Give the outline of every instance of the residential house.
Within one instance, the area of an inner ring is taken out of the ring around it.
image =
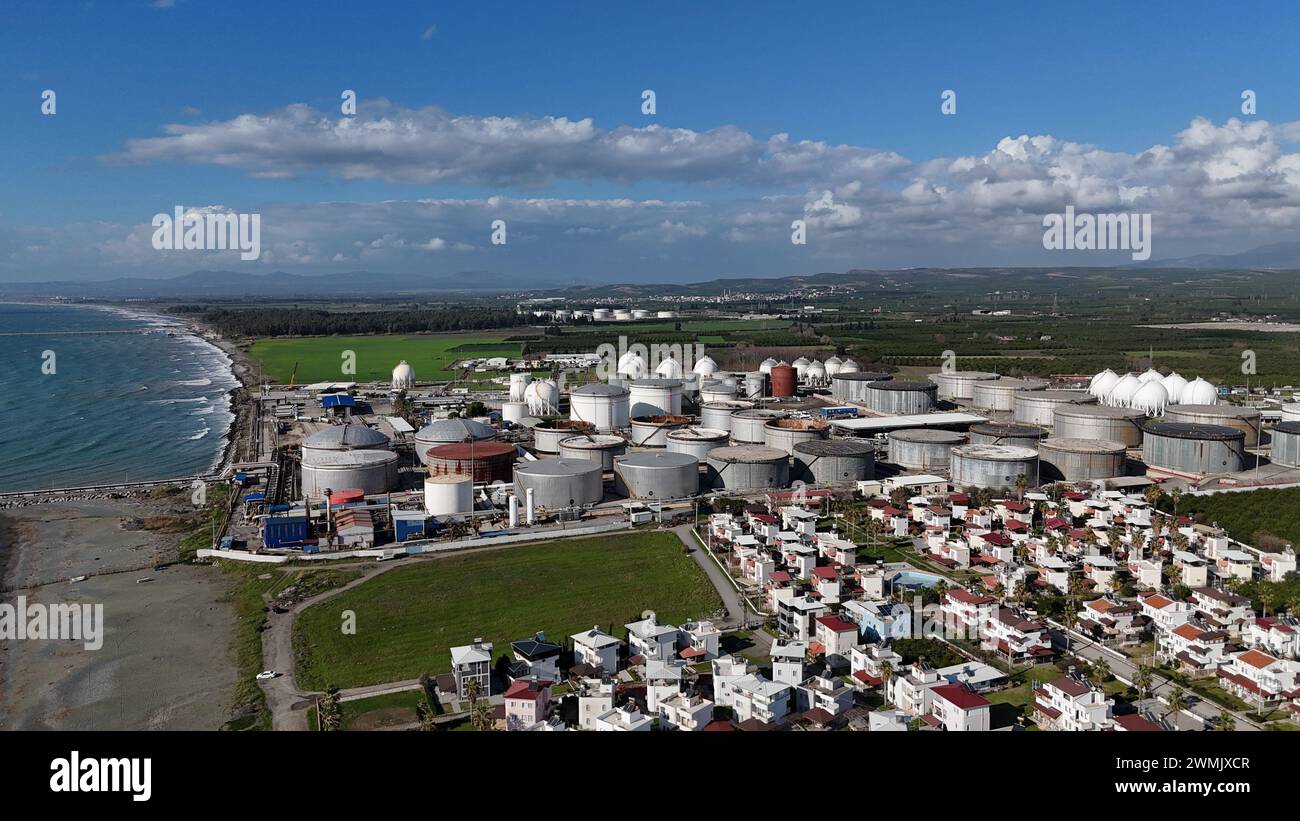
[[[660,724],[662,728],[684,731],[700,731],[711,722],[714,706],[713,702],[696,695],[679,692],[670,698],[659,703]]]
[[[1227,632],[1222,630],[1209,630],[1196,621],[1189,621],[1169,631],[1160,631],[1157,636],[1157,658],[1178,665],[1182,671],[1193,674],[1213,675],[1221,665],[1229,660]]]
[[[527,730],[536,724],[545,720],[551,704],[551,693],[552,681],[541,679],[521,679],[510,686],[504,693],[506,730],[511,731]]]
[[[464,699],[468,698],[471,682],[477,683],[479,696],[487,696],[490,691],[493,644],[476,637],[470,645],[454,647],[450,650],[452,661],[452,672],[455,679],[457,698]]]
[[[1111,725],[1113,702],[1104,692],[1084,679],[1068,676],[1063,676],[1034,689],[1034,721],[1043,729],[1065,731],[1093,731],[1109,729]]]
[[[738,723],[753,719],[768,724],[781,720],[791,712],[791,688],[788,684],[766,680],[759,674],[747,674],[731,683],[731,698],[734,720]]]
[[[997,601],[994,597],[972,593],[964,589],[954,588],[945,591],[942,596],[941,611],[945,626],[957,631],[962,635],[973,638],[979,635],[982,626],[992,612]]]
[[[574,654],[575,664],[584,664],[602,669],[607,673],[615,673],[618,669],[618,651],[622,641],[600,630],[598,626],[594,626],[591,630],[571,636],[574,646]]]
[[[1289,700],[1300,698],[1300,662],[1282,659],[1252,648],[1234,656],[1229,663],[1219,669],[1218,676],[1222,687],[1238,697],[1259,708],[1273,707]]]
[[[644,679],[646,683],[646,706],[649,713],[657,714],[661,703],[681,692],[686,668],[685,662],[676,659],[666,660],[647,660]]]
[[[949,731],[988,731],[991,727],[991,703],[983,696],[973,692],[960,684],[945,684],[932,688],[933,697],[930,710],[925,718],[927,723]]]
[[[1190,620],[1193,614],[1192,606],[1186,602],[1176,601],[1159,594],[1152,594],[1140,599],[1141,612],[1151,623],[1154,629],[1160,631],[1170,630]]]
[[[991,616],[982,625],[980,637],[981,648],[995,652],[1010,660],[1040,660],[1052,657],[1054,653],[1047,627],[1042,622],[1024,617],[1011,608],[1001,606],[996,608]]]
[[[1263,617],[1250,620],[1241,633],[1241,640],[1246,646],[1260,650],[1280,658],[1300,658],[1300,631],[1295,622],[1274,617]]]
[[[628,631],[629,656],[640,656],[646,660],[667,660],[673,658],[676,653],[678,630],[676,626],[658,623],[656,614],[652,611],[648,611],[642,620],[624,625]]]
[[[858,640],[858,625],[833,614],[816,618],[814,654],[816,654],[819,644],[828,661],[833,657],[838,657],[847,663],[850,649],[856,645]]]
[[[692,664],[712,660],[720,656],[720,641],[722,633],[711,620],[691,620],[681,626],[677,639],[678,655]]]
[[[744,657],[727,655],[712,660],[712,679],[714,702],[720,707],[732,707],[731,696],[733,690],[733,686],[736,681],[748,674],[748,662]]]
[[[772,664],[772,679],[776,682],[792,686],[799,685],[804,679],[804,666],[809,647],[809,643],[802,641],[789,641],[777,638],[772,644],[769,653]]]
[[[853,690],[841,678],[826,674],[811,677],[794,689],[797,704],[796,711],[805,712],[811,710],[822,710],[830,716],[839,716],[853,706]]]
[[[607,677],[602,679],[588,679],[582,682],[578,691],[579,716],[578,725],[580,730],[595,731],[597,718],[613,710],[615,701],[615,684],[612,678]]]
[[[1198,617],[1214,628],[1227,630],[1233,636],[1239,635],[1246,624],[1253,619],[1255,615],[1248,599],[1228,591],[1209,587],[1194,589],[1191,599],[1191,604]]]
[[[779,629],[786,635],[794,639],[807,642],[813,639],[815,632],[815,619],[826,612],[826,605],[811,595],[803,595],[780,601],[777,612]]]
[[[1140,644],[1149,623],[1141,613],[1141,607],[1135,602],[1119,602],[1106,596],[1087,602],[1078,613],[1076,619],[1076,629],[1101,643],[1112,646],[1117,645],[1123,646]]]
[[[594,722],[596,731],[615,732],[627,732],[650,731],[653,726],[652,718],[641,713],[633,703],[629,702],[622,706],[608,711],[597,717]]]
[[[533,637],[512,642],[511,646],[513,659],[509,669],[510,679],[515,680],[527,678],[542,679],[553,681],[559,681],[558,664],[562,649],[559,645],[546,641],[544,633],[539,631]]]

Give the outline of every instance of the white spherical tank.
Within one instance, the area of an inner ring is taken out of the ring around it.
[[[656,375],[661,378],[668,379],[682,379],[683,373],[682,364],[670,356],[661,361],[655,370]]]
[[[393,391],[408,390],[415,388],[416,375],[412,366],[405,360],[400,360],[397,366],[393,369],[392,376],[392,387]]]
[[[706,355],[697,361],[694,365],[692,370],[696,374],[702,377],[706,377],[714,375],[718,369],[717,363],[710,357]]]
[[[778,360],[770,357],[762,361],[759,366],[758,371],[765,375],[770,374],[771,368],[778,364]]]
[[[1218,392],[1212,384],[1198,377],[1184,388],[1180,395],[1180,404],[1201,405],[1212,405],[1218,403]]]
[[[623,354],[620,358],[617,365],[617,375],[629,379],[640,379],[646,375],[647,367],[643,358],[636,352],[630,351]]]
[[[1094,376],[1089,388],[1088,393],[1103,402],[1119,381],[1120,377],[1114,372],[1108,369]]]
[[[424,503],[426,511],[432,516],[439,517],[461,516],[473,512],[473,482],[470,476],[463,474],[444,474],[425,478],[424,484]]]
[[[798,377],[801,381],[805,379],[808,367],[811,363],[807,358],[801,356],[793,361],[791,364],[794,368]]]
[[[1187,380],[1175,371],[1162,380],[1162,384],[1167,391],[1169,404],[1177,404],[1181,402],[1182,393],[1188,384]]]
[[[584,421],[592,423],[598,431],[605,433],[627,427],[629,423],[630,392],[621,386],[604,383],[592,383],[575,389],[570,396],[570,419],[578,421]]]
[[[509,401],[514,402],[525,402],[525,392],[529,384],[534,380],[530,373],[524,372],[522,373],[511,373],[509,383]]]
[[[817,385],[824,384],[827,380],[827,373],[824,365],[820,361],[814,360],[807,366],[805,373],[805,379],[808,384],[813,385]]]
[[[827,377],[831,377],[840,372],[843,362],[838,356],[832,356],[825,361],[824,366],[825,372]]]
[[[1103,401],[1107,404],[1114,407],[1130,407],[1133,398],[1143,383],[1134,375],[1130,373],[1119,379],[1113,388],[1106,396]]]
[[[1130,404],[1133,409],[1141,410],[1151,416],[1158,416],[1164,413],[1165,408],[1168,403],[1168,395],[1161,381],[1147,381],[1135,394]]]
[[[1164,376],[1153,368],[1150,368],[1137,377],[1143,383],[1154,382],[1159,382],[1163,380]]]
[[[860,372],[860,367],[853,359],[849,358],[844,361],[838,371],[839,374],[855,373]]]
[[[552,378],[531,382],[524,391],[524,401],[528,406],[530,413],[541,416],[558,413],[559,408],[560,392],[557,384]]]
[[[1111,369],[1107,368],[1091,377],[1089,388],[1090,390],[1095,387],[1104,378],[1108,376],[1118,376]]]

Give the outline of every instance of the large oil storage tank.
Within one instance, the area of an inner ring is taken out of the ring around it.
[[[870,443],[852,439],[826,439],[801,442],[794,446],[794,454],[792,478],[811,484],[828,484],[853,482],[874,478],[875,450]]]
[[[1014,395],[1019,392],[1040,390],[1046,387],[1047,383],[1040,380],[1008,378],[976,381],[972,383],[972,398],[969,403],[974,408],[1009,412],[1014,410]]]
[[[1053,433],[1057,438],[1091,439],[1118,441],[1131,448],[1140,447],[1142,439],[1142,426],[1146,418],[1143,410],[1094,404],[1090,405],[1060,405],[1053,410]]]
[[[931,382],[921,381],[895,380],[891,379],[886,381],[869,382],[866,387],[866,406],[872,410],[889,415],[911,415],[927,413],[933,410],[937,397],[938,386]]]
[[[736,396],[737,388],[734,380],[712,380],[701,384],[699,395],[701,404],[732,401]]]
[[[534,462],[521,464],[515,474],[515,494],[522,499],[530,488],[533,492],[534,504],[552,511],[599,503],[603,497],[603,481],[601,464],[595,460],[550,457]]]
[[[667,437],[670,432],[688,426],[692,421],[691,417],[679,415],[658,415],[652,416],[634,417],[631,421],[631,432],[630,443],[632,447],[665,447],[667,443]]]
[[[971,426],[969,430],[969,441],[973,444],[997,444],[1036,448],[1039,441],[1046,437],[1047,432],[1038,427],[1011,423],[980,423]]]
[[[689,498],[698,494],[700,485],[700,462],[691,454],[663,451],[635,453],[617,458],[614,463],[615,490],[620,494],[634,499],[655,499],[664,500]]]
[[[1017,392],[1013,398],[1015,420],[1020,423],[1051,427],[1053,423],[1055,409],[1066,406],[1096,404],[1097,398],[1085,392],[1077,391],[1040,390]]]
[[[748,373],[744,375],[741,391],[741,397],[748,399],[759,399],[766,395],[766,390],[767,374],[761,370]]]
[[[795,369],[787,364],[779,364],[773,367],[769,375],[771,384],[771,396],[783,398],[795,396],[798,378]]]
[[[540,453],[549,454],[559,454],[559,441],[579,434],[595,432],[595,427],[592,423],[568,419],[546,420],[532,427],[534,441],[534,449]]]
[[[384,493],[393,489],[397,485],[399,463],[397,454],[386,450],[351,450],[353,451],[317,452],[310,463],[303,462],[300,467],[302,496],[307,497],[319,497],[328,489],[358,488],[368,494]]]
[[[952,371],[930,374],[928,379],[938,386],[938,398],[955,400],[964,405],[973,399],[974,384],[978,382],[999,379],[999,374],[989,372],[971,371]]]
[[[1009,489],[1016,487],[1019,478],[1023,476],[1027,487],[1038,486],[1039,466],[1038,452],[1032,448],[1004,445],[971,444],[954,448],[951,454],[951,468],[950,477],[953,484],[962,487]]]
[[[1038,445],[1041,479],[1045,481],[1076,481],[1106,479],[1125,475],[1126,444],[1112,440],[1053,437],[1041,441]]]
[[[782,450],[793,456],[795,447],[798,443],[827,438],[830,427],[828,423],[814,420],[805,420],[787,418],[771,420],[764,425],[765,436],[764,441],[767,447]]]
[[[891,374],[880,372],[866,372],[862,371],[848,372],[841,371],[830,379],[831,394],[833,399],[838,402],[849,402],[865,405],[867,400],[867,385],[872,382],[888,381],[893,378]]]
[[[359,450],[388,450],[390,443],[388,437],[378,431],[361,424],[349,423],[325,428],[308,436],[301,445],[301,459],[304,464],[314,463],[320,455]]]
[[[630,395],[630,417],[660,415],[677,415],[681,414],[683,383],[680,379],[656,378],[632,379],[628,384]]]
[[[455,517],[473,512],[473,480],[469,476],[461,474],[444,474],[426,477],[424,484],[424,501],[426,512],[435,517]]]
[[[518,424],[528,415],[529,407],[525,402],[519,402],[507,401],[502,404],[501,417],[503,421]]]
[[[926,471],[949,469],[952,449],[967,443],[968,439],[964,434],[951,431],[928,429],[905,429],[891,432],[888,436],[888,461],[907,470]]]
[[[414,437],[416,453],[422,464],[427,464],[426,453],[431,448],[446,444],[486,440],[493,438],[497,433],[488,426],[469,418],[451,418],[434,420],[419,430]]]
[[[709,488],[743,491],[786,487],[789,483],[789,455],[783,451],[759,445],[738,445],[713,449],[708,455],[706,484]]]
[[[1237,472],[1241,470],[1245,461],[1244,433],[1239,429],[1218,425],[1177,422],[1150,422],[1144,425],[1143,458],[1150,472],[1197,476]]]
[[[1292,467],[1300,467],[1300,421],[1282,421],[1275,425],[1272,432],[1270,459],[1274,463]]]
[[[1255,447],[1260,444],[1262,421],[1262,412],[1257,408],[1239,407],[1226,404],[1222,405],[1172,405],[1167,407],[1162,421],[1218,425],[1234,428],[1243,431],[1245,447]]]
[[[706,461],[708,452],[716,448],[726,446],[731,433],[727,430],[692,426],[675,430],[668,433],[666,447],[668,451],[673,452],[690,454],[702,463]]]
[[[784,418],[786,414],[780,411],[764,409],[739,410],[732,414],[730,429],[733,441],[739,443],[762,444],[766,443],[766,431],[765,427],[769,422]]]
[[[709,402],[701,407],[701,426],[710,429],[719,429],[730,432],[732,427],[732,415],[737,411],[754,409],[754,402],[736,400],[723,402]]]
[[[618,385],[603,383],[592,383],[575,389],[570,396],[570,416],[571,420],[586,421],[592,423],[598,431],[606,433],[628,427],[630,415],[630,394],[628,389]]]
[[[622,436],[604,434],[574,436],[561,441],[559,445],[561,457],[569,459],[588,459],[599,462],[605,471],[612,470],[615,456],[622,456],[626,452],[627,442]]]
[[[471,476],[476,483],[511,482],[517,451],[516,444],[505,442],[482,441],[478,442],[448,444],[429,449],[425,455],[425,463],[431,475],[460,474]]]
[[[1281,407],[1281,421],[1300,421],[1300,403],[1284,403]]]

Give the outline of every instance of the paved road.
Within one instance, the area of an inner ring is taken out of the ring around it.
[[[750,609],[726,573],[694,536],[690,525],[682,525],[672,529],[684,545],[691,550],[691,555],[702,569],[721,597],[729,615],[720,625],[724,630],[748,628],[757,653],[767,654],[774,638],[762,628],[763,617]]]

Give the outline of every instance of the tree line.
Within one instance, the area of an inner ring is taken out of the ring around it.
[[[479,330],[520,326],[524,320],[513,311],[477,306],[459,306],[437,309],[360,311],[340,312],[300,308],[258,308],[238,309],[210,308],[195,310],[195,306],[177,306],[171,312],[192,316],[225,336],[311,336],[389,334]]]

